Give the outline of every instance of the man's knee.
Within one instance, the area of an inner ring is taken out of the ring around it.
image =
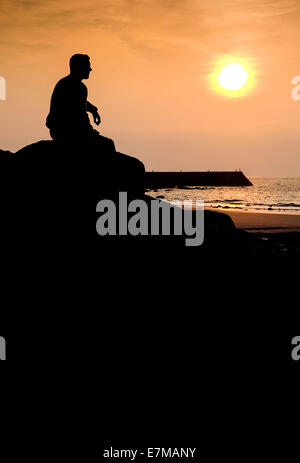
[[[92,136],[91,141],[94,144],[102,150],[102,151],[107,152],[115,152],[115,145],[113,140],[109,138],[103,136],[99,134],[96,134]]]

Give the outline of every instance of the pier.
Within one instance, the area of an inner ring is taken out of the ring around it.
[[[252,184],[242,171],[236,171],[218,172],[214,171],[202,172],[189,172],[181,171],[179,172],[146,172],[145,179],[147,188],[169,188],[195,186],[217,186],[221,187],[226,186],[252,186]]]

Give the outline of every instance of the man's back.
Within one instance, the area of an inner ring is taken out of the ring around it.
[[[51,99],[50,111],[46,121],[46,125],[50,130],[51,135],[55,138],[70,138],[84,136],[92,129],[87,112],[87,88],[80,80],[73,78],[70,74],[60,80],[55,87]]]

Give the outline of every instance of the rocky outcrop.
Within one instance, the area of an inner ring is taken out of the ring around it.
[[[50,180],[53,182],[55,179],[64,177],[65,183],[71,182],[77,179],[78,185],[86,182],[89,189],[92,186],[102,194],[113,192],[124,191],[141,194],[144,192],[144,176],[145,170],[143,164],[136,158],[115,151],[113,142],[109,139],[98,136],[101,142],[95,151],[88,149],[84,150],[75,148],[67,149],[50,140],[43,140],[24,147],[15,153],[0,151],[1,165],[13,159],[15,172],[22,171],[24,175],[29,177],[34,174],[36,181],[38,175],[42,175],[44,181]],[[91,183],[91,176],[94,178]]]
[[[3,165],[10,160],[14,159],[13,158],[13,153],[9,151],[1,150],[0,148],[0,165]]]
[[[7,219],[10,226],[9,232],[10,237],[17,233],[15,243],[20,242],[19,231],[20,223],[23,227],[22,242],[48,249],[58,245],[64,247],[71,254],[78,251],[78,243],[88,243],[91,239],[90,227],[91,219],[91,207],[96,198],[96,204],[102,199],[112,199],[118,207],[118,191],[127,191],[129,199],[143,199],[151,210],[151,202],[158,201],[144,194],[144,165],[136,159],[117,152],[110,152],[110,156],[105,156],[105,152],[99,153],[83,153],[76,149],[68,150],[62,148],[52,141],[45,140],[27,146],[14,153],[0,150],[0,156],[3,176],[5,180],[1,186],[5,194]],[[204,211],[205,243],[196,250],[197,255],[201,254],[210,255],[214,252],[226,251],[231,252],[238,242],[240,237],[230,217],[218,212]],[[118,236],[101,237],[97,235],[97,248],[100,257],[107,246],[112,249],[118,248],[127,249],[138,246],[144,249],[184,249],[187,236],[164,236],[160,234],[156,236]],[[112,145],[107,142],[107,147]]]

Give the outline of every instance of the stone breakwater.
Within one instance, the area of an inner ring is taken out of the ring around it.
[[[193,186],[252,186],[252,184],[241,171],[235,171],[231,172],[146,172],[145,178],[147,188],[164,188],[168,187],[172,188],[176,187]]]

